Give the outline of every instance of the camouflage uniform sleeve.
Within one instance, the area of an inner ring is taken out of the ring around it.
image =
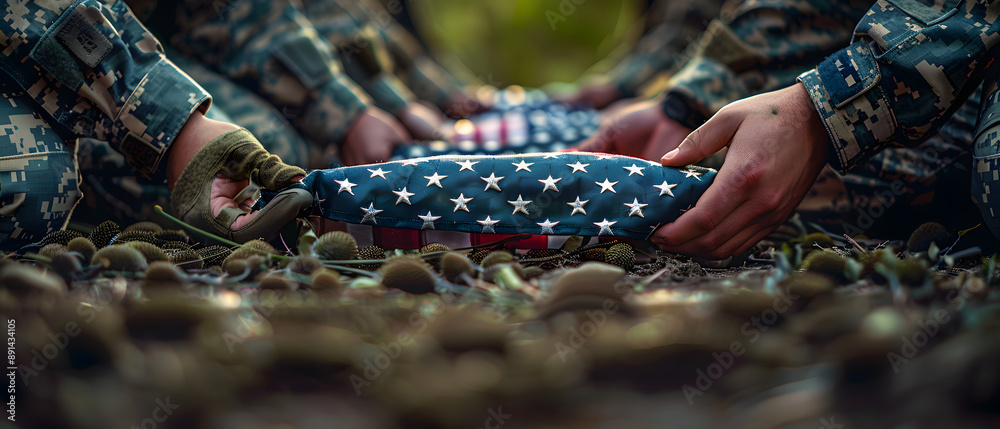
[[[428,101],[444,107],[450,95],[462,93],[461,81],[438,63],[406,29],[394,21],[385,30],[388,47],[396,66],[396,73],[402,80],[420,99]]]
[[[915,146],[936,132],[982,82],[986,69],[999,54],[1000,30],[1000,1],[953,0],[944,3],[927,0],[883,0],[876,3],[858,24],[853,43],[800,76],[818,111],[831,141],[830,164],[844,172],[892,142],[898,145]]]
[[[169,146],[195,109],[207,110],[210,99],[209,94],[165,58],[161,45],[139,22],[122,1],[81,0],[80,1],[16,2],[9,4],[0,25],[0,66],[60,126],[77,136],[107,140],[138,171],[149,178],[155,173]]]
[[[609,71],[611,82],[627,97],[635,96],[642,85],[659,73],[672,70],[680,65],[684,49],[704,31],[708,22],[713,18],[719,15],[725,0],[682,0],[658,2],[649,13],[648,29],[637,42],[628,55]]]
[[[722,17],[711,22],[703,35],[688,48],[689,60],[669,79],[663,105],[665,114],[690,128],[695,128],[725,105],[735,100],[794,84],[797,76],[822,60],[829,54],[849,43],[854,26],[871,4],[870,0],[833,1],[829,0],[759,0],[735,5],[726,5]]]
[[[306,138],[318,144],[342,141],[353,122],[372,100],[342,72],[337,54],[331,45],[321,37],[296,0],[185,0],[178,6],[174,32],[170,39],[171,44],[184,54],[210,66],[216,71],[249,88],[270,102],[287,117]]]

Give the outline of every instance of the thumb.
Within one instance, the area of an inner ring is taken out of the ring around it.
[[[678,167],[698,162],[710,156],[722,148],[727,146],[742,122],[742,116],[729,114],[721,110],[703,125],[696,129],[685,138],[678,147],[666,153],[661,159],[661,165]]]

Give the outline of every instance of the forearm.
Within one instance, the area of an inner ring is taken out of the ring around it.
[[[110,5],[94,0],[85,0],[65,9],[43,7],[31,2],[22,5],[21,16],[0,22],[5,38],[0,43],[0,63],[13,80],[58,124],[77,135],[105,140],[124,154],[128,162],[144,175],[151,176],[163,167],[161,162],[169,147],[193,111],[208,109],[209,95],[165,58],[158,42],[135,18],[123,2],[115,2]]]
[[[1000,22],[994,18],[1000,10],[1000,2],[977,2],[969,0],[951,8],[937,9],[918,5],[906,11],[883,1],[875,5],[858,25],[854,44],[838,52],[799,78],[806,86],[831,142],[830,164],[842,171],[847,171],[888,144],[915,146],[937,131],[982,81],[986,68],[998,54]]]

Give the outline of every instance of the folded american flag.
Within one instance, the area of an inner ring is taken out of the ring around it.
[[[443,156],[313,171],[299,184],[314,194],[316,214],[326,219],[354,224],[415,230],[442,230],[484,234],[577,235],[645,239],[660,225],[671,221],[693,206],[715,176],[715,170],[692,166],[679,169],[632,157],[575,152],[493,156]]]

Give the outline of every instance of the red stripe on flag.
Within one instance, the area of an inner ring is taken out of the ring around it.
[[[420,236],[420,231],[411,229],[386,227],[373,227],[373,242],[384,249],[398,249],[407,250],[418,249],[421,247]]]

